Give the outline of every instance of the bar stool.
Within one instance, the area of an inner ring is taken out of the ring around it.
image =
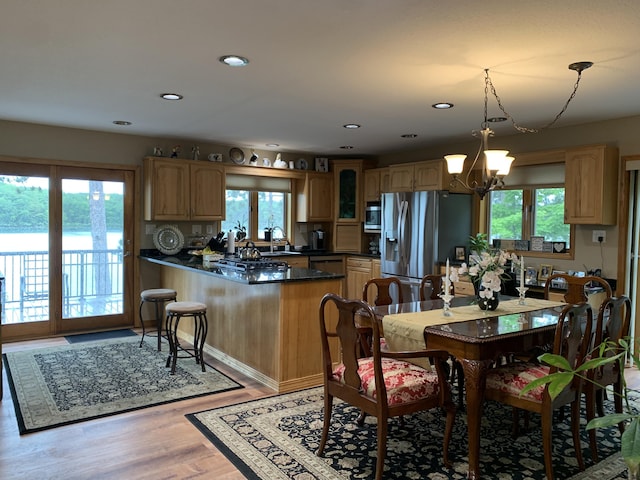
[[[182,302],[173,302],[166,305],[166,330],[169,341],[170,352],[166,364],[167,368],[171,363],[171,375],[175,374],[179,344],[177,333],[179,322],[182,317],[192,317],[194,320],[194,331],[193,348],[189,349],[182,349],[188,352],[193,351],[196,362],[200,364],[203,372],[205,372],[205,364],[203,358],[203,349],[207,333],[208,327],[206,312],[207,308],[205,304],[197,302],[180,301]]]
[[[141,299],[139,309],[139,315],[142,326],[143,333],[140,343],[140,348],[142,346],[146,332],[145,325],[142,313],[144,302],[150,302],[154,304],[157,335],[157,347],[158,351],[161,351],[162,316],[160,310],[160,304],[164,304],[166,302],[175,302],[177,298],[176,290],[159,288],[157,289],[149,289],[142,291],[140,295]]]

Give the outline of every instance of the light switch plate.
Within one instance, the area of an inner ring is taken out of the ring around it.
[[[145,234],[150,235],[152,235],[154,232],[156,228],[156,225],[154,224],[146,224],[145,227]]]

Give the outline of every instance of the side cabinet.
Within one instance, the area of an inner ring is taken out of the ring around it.
[[[567,150],[565,156],[565,223],[576,224],[616,225],[617,220],[617,191],[618,169],[618,149],[601,145],[580,148]]]

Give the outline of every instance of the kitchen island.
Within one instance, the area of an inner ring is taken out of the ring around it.
[[[178,293],[178,300],[206,303],[209,327],[204,350],[220,361],[279,392],[287,392],[322,384],[321,357],[318,309],[322,297],[329,292],[342,294],[343,275],[302,268],[284,268],[242,270],[217,266],[204,266],[201,258],[183,255],[173,256],[140,256],[141,260],[148,262],[158,269],[158,287],[175,289]],[[193,326],[190,319],[186,318],[180,323],[179,336],[189,343],[193,338]]]

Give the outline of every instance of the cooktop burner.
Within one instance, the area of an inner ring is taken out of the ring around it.
[[[288,263],[281,261],[275,261],[264,259],[244,260],[228,258],[218,260],[215,264],[220,267],[228,268],[240,271],[267,270],[284,270],[288,268]]]

